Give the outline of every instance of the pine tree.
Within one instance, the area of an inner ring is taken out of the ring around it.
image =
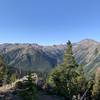
[[[15,80],[16,82],[17,76],[15,72],[14,74],[12,74],[10,78],[10,82],[13,83]]]
[[[95,78],[95,83],[93,87],[93,95],[95,100],[99,100],[100,98],[100,68],[97,68]]]
[[[2,56],[0,54],[0,79],[4,85],[5,83],[6,85],[7,77],[7,67]]]
[[[63,61],[64,66],[73,67],[74,67],[74,68],[78,66],[78,63],[77,65],[74,55],[73,57],[72,45],[70,41],[67,42],[67,47],[65,52],[64,55],[64,63]]]
[[[78,90],[77,81],[77,77],[79,76],[78,72],[75,70],[78,68],[78,64],[77,64],[75,59],[73,55],[72,49],[72,45],[70,41],[68,41],[67,44],[67,48],[64,55],[64,59],[62,64],[58,66],[54,69],[53,70],[48,77],[48,84],[49,84],[54,87],[57,92],[61,95],[65,97],[66,99],[71,100],[72,100],[73,95],[77,95],[78,93],[77,94]]]
[[[32,75],[33,74],[29,73],[27,79],[28,77],[28,92],[32,93],[31,94],[30,98],[32,98],[29,100],[36,100],[37,99],[36,94],[37,92],[35,84],[33,82]]]
[[[32,75],[29,71],[27,78],[28,79],[24,82],[26,83],[21,84],[22,86],[22,91],[20,91],[18,95],[20,96],[22,100],[37,100],[37,90],[35,84],[33,82]]]

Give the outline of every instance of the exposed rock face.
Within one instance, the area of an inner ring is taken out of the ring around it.
[[[57,65],[57,63],[61,62],[63,55],[64,46],[63,45],[61,46],[45,46],[45,47],[34,44],[2,44],[4,45],[0,45],[0,51],[4,56],[5,61],[9,66],[24,70],[25,71],[31,71],[29,70],[34,71],[34,70],[38,71],[48,71],[52,68]]]
[[[4,58],[7,64],[12,67],[16,68],[20,70],[29,71],[39,71],[44,72],[44,71],[48,72],[49,71],[58,64],[62,62],[63,61],[63,57],[64,51],[66,47],[66,45],[60,45],[46,46],[42,46],[35,44],[1,44],[0,47],[0,51],[4,56]],[[74,43],[73,46],[73,51],[77,61],[79,63],[84,65],[84,68],[87,73],[90,73],[94,71],[96,67],[100,66],[100,43],[93,40],[86,39],[78,43]]]

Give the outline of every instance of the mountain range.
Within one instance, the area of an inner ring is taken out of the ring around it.
[[[0,52],[3,56],[6,64],[10,67],[20,70],[25,71],[33,71],[48,72],[58,64],[59,64],[63,61],[64,51],[66,48],[66,44],[57,45],[47,46],[43,46],[36,44],[27,44],[29,43],[24,44],[14,43],[16,44],[7,43],[3,43],[5,44],[0,44]],[[76,59],[78,63],[84,66],[84,71],[88,74],[90,74],[94,72],[96,68],[96,67],[100,67],[100,42],[95,41],[90,39],[86,39],[77,43],[73,43],[73,52]]]

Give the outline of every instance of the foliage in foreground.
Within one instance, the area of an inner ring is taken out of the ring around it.
[[[37,90],[35,84],[33,82],[32,78],[31,73],[29,73],[27,79],[28,79],[24,84],[24,85],[20,83],[21,88],[20,86],[21,90],[20,92],[19,90],[19,95],[21,99],[22,100],[37,100]]]
[[[70,100],[74,99],[73,98],[73,97],[77,99],[77,100],[80,99],[87,89],[88,91],[88,99],[86,100],[92,100],[92,90],[91,92],[93,83],[92,81],[87,81],[84,75],[84,73],[83,68],[79,65],[77,63],[73,55],[72,49],[72,45],[70,41],[68,41],[67,46],[67,48],[64,55],[64,59],[62,64],[58,66],[54,69],[52,71],[49,75],[47,81],[48,84],[53,87],[58,94],[65,97],[65,99]]]
[[[100,100],[100,68],[98,68],[96,72],[95,79],[95,83],[93,87],[93,93],[92,91],[94,99],[96,100]]]

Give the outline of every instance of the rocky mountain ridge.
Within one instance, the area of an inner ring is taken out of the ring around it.
[[[66,49],[66,45],[61,45],[45,46],[41,46],[37,44],[11,44],[5,43],[7,44],[0,44],[0,53],[3,54],[5,61],[8,65],[9,66],[16,68],[19,70],[30,71],[36,71],[47,72],[49,71],[58,64],[62,62],[63,60],[64,50]],[[90,74],[90,73],[94,71],[96,67],[100,67],[100,42],[95,41],[90,39],[86,39],[77,43],[73,43],[73,52],[78,63],[84,65],[84,68],[85,72]]]

